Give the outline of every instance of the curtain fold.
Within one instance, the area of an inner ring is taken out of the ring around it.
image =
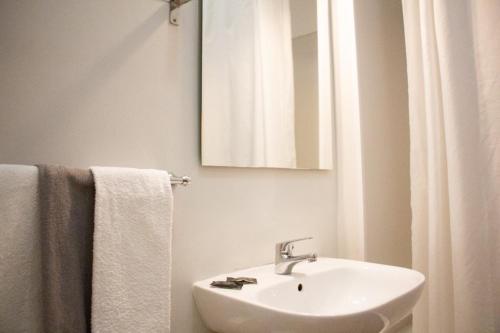
[[[403,0],[408,70],[411,150],[412,240],[414,268],[427,274],[427,287],[414,312],[413,331],[417,333],[476,332],[491,333],[500,331],[500,145],[500,2],[492,0],[478,1],[456,0]]]

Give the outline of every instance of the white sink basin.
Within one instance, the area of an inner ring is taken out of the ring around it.
[[[341,259],[319,258],[317,262],[298,264],[291,275],[278,275],[274,273],[274,264],[238,271],[194,283],[194,297],[201,316],[208,327],[218,333],[263,333],[267,332],[286,333],[327,333],[353,332],[360,333],[385,332],[400,320],[409,314],[419,298],[425,279],[421,273],[410,269]],[[228,277],[255,277],[258,281],[258,285],[246,285],[240,290],[230,290],[211,287],[210,283],[215,280],[224,280]]]

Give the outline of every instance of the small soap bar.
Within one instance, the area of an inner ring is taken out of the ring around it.
[[[232,281],[213,281],[211,284],[211,286],[219,288],[230,289],[235,289],[239,290],[242,289],[243,284]]]
[[[230,282],[234,282],[242,284],[257,284],[257,280],[256,278],[246,277],[239,277],[235,278],[231,277],[227,277],[227,281]]]

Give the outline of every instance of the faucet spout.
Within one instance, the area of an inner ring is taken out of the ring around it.
[[[295,261],[299,262],[306,261],[311,262],[315,262],[317,259],[317,254],[315,253],[310,253],[312,254],[308,254],[296,256],[292,256],[285,259],[285,262],[295,262]]]
[[[288,241],[276,244],[275,269],[275,274],[287,275],[291,274],[294,266],[299,263],[307,261],[308,262],[313,262],[317,260],[317,255],[314,253],[295,256],[292,253],[293,247],[292,243],[300,240],[311,239],[306,237],[305,239],[301,239],[292,241]]]

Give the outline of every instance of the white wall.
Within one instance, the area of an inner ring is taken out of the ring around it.
[[[409,164],[409,123],[403,18],[400,0],[369,1],[363,0],[335,0],[332,7],[334,43],[335,104],[337,152],[338,194],[337,242],[339,256],[357,259],[404,266],[411,266],[411,220]]]
[[[199,2],[195,0],[181,8],[180,27],[168,25],[168,3],[158,0],[46,0],[2,0],[0,4],[0,163],[50,163],[81,167],[93,165],[110,165],[166,169],[193,177],[191,187],[175,189],[173,293],[173,333],[205,332],[194,306],[191,294],[192,281],[235,269],[272,262],[275,241],[309,235],[316,237],[310,247],[324,256],[335,256],[335,178],[333,172],[285,170],[220,168],[200,168],[199,29]]]
[[[400,0],[369,1],[363,0],[354,0],[360,109],[361,141],[362,150],[365,233],[365,260],[409,267],[411,266],[411,229],[409,145],[409,118],[404,33],[402,5]]]
[[[290,9],[292,21],[292,37],[295,38],[307,35],[317,31],[317,0],[310,0],[306,1],[302,0],[290,0]]]

